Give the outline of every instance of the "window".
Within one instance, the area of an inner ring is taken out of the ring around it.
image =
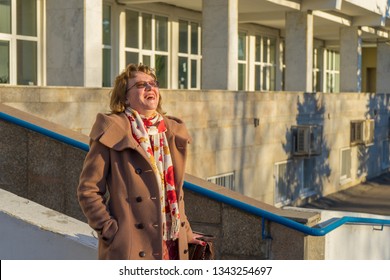
[[[363,142],[363,121],[359,121],[351,121],[350,128],[350,141],[351,145],[358,144],[362,144]]]
[[[1,41],[0,39],[0,84],[9,84],[10,82],[10,71],[9,67],[10,63],[9,41]]]
[[[294,201],[298,196],[302,189],[303,175],[303,160],[296,160],[292,161],[287,161],[275,163],[274,168],[275,187],[274,194],[274,203],[276,207],[287,205]]]
[[[201,60],[200,49],[200,27],[198,23],[191,22],[183,20],[179,20],[179,43],[178,66],[178,87],[181,89],[200,89],[200,67]]]
[[[103,71],[102,75],[103,75],[102,79],[103,83],[102,86],[105,87],[109,87],[112,85],[111,78],[111,55],[112,51],[111,36],[111,23],[112,25],[111,16],[111,6],[104,4],[103,7],[103,26],[102,30],[103,34],[102,39],[103,37]]]
[[[384,140],[382,143],[382,169],[388,169],[386,168],[390,167],[390,141],[388,140]]]
[[[340,73],[339,69],[340,65],[340,54],[334,51],[329,50],[325,50],[325,54],[326,58],[325,63],[326,63],[325,68],[325,82],[326,80],[325,88],[325,92],[339,92],[340,88]]]
[[[228,173],[211,177],[207,178],[207,181],[211,182],[218,185],[225,187],[231,190],[235,190],[234,181],[234,172],[230,172],[232,173]]]
[[[38,75],[38,11],[38,0],[0,0],[0,83],[10,84],[31,85],[37,85],[40,78]]]
[[[281,90],[284,91],[285,89],[285,82],[286,66],[285,62],[286,60],[285,53],[286,55],[285,48],[285,42],[284,39],[280,45],[280,55],[282,59],[282,67],[281,72],[282,77],[281,86]]]
[[[341,183],[348,181],[351,179],[351,149],[349,148],[345,148],[347,149],[341,149],[340,154],[341,160],[340,158],[341,163],[340,174],[340,179]]]
[[[321,90],[321,83],[322,85],[321,78],[322,60],[322,52],[320,48],[314,48],[313,51],[313,92],[320,92]]]
[[[300,193],[303,197],[307,197],[312,195],[316,193],[316,187],[320,184],[319,180],[321,180],[319,175],[317,177],[316,170],[316,165],[317,167],[316,160],[317,160],[314,156],[313,158],[309,158],[304,160],[303,162],[304,168],[303,167],[304,182],[301,190]]]
[[[141,13],[130,10],[126,10],[126,28],[125,51],[125,64],[134,63],[142,63],[150,66],[155,69],[158,78],[160,83],[160,87],[167,88],[169,79],[168,74],[168,51],[169,47],[168,24],[168,19],[167,17],[155,15],[147,13]]]
[[[11,0],[1,0],[0,3],[0,33],[12,34],[11,33]]]
[[[247,56],[247,49],[246,51],[247,45],[246,40],[247,38],[246,33],[240,32],[239,31],[238,40],[238,90],[246,90],[246,74],[247,64],[246,60]]]
[[[267,91],[271,91],[275,90],[276,80],[275,81],[276,65],[276,39],[262,36],[256,36],[255,55],[255,90]]]

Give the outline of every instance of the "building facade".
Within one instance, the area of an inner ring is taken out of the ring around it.
[[[384,131],[379,132],[378,128],[388,130],[387,96],[390,86],[389,4],[387,0],[196,0],[192,1],[174,0],[159,1],[147,0],[0,0],[0,85],[16,92],[18,87],[69,87],[69,95],[76,94],[78,88],[94,88],[111,87],[116,76],[129,63],[145,63],[155,68],[163,91],[171,92],[180,97],[178,90],[192,97],[193,104],[186,107],[190,112],[186,113],[168,97],[168,107],[179,111],[196,134],[192,113],[201,113],[194,92],[199,94],[203,110],[208,107],[206,95],[210,94],[212,102],[226,102],[225,106],[219,104],[218,116],[224,117],[223,111],[231,112],[231,122],[239,127],[250,124],[250,129],[235,130],[231,128],[224,129],[224,122],[216,119],[203,120],[207,125],[207,131],[194,136],[203,143],[209,141],[205,137],[218,128],[221,135],[240,133],[228,143],[216,141],[209,145],[215,150],[200,156],[202,149],[195,145],[192,158],[198,162],[207,159],[220,166],[212,168],[195,168],[195,162],[189,163],[191,173],[275,205],[289,204],[298,197],[308,197],[312,194],[324,194],[339,190],[334,184],[348,186],[385,170],[389,164],[389,143]],[[381,156],[384,168],[374,168],[372,172],[359,167],[359,160],[371,152]],[[251,160],[251,164],[230,159],[230,165],[223,161],[225,151],[216,142],[231,152],[243,153]],[[337,170],[336,177],[325,184],[312,184],[316,173],[321,172],[332,179],[330,169]],[[271,132],[276,149],[269,150],[267,137]],[[244,137],[247,132],[255,138],[256,152],[250,147],[254,144]],[[343,116],[345,127],[339,127],[333,116]],[[326,110],[312,104],[326,100]],[[38,108],[35,113],[45,116],[52,114]],[[318,169],[315,165],[320,158],[326,168]],[[325,141],[328,154],[318,151]],[[275,151],[275,157],[266,156],[271,151]],[[335,139],[341,135],[347,138],[342,141]],[[244,149],[238,149],[237,141],[243,145]],[[279,115],[287,110],[286,119]],[[381,94],[371,98],[367,93]],[[0,102],[16,104],[9,99]],[[332,97],[333,93],[340,94],[340,98]],[[263,129],[253,132],[251,127]],[[266,164],[267,168],[255,168]],[[377,134],[377,140],[370,139]],[[327,135],[323,139],[317,135]]]
[[[198,0],[190,1],[170,0],[164,1],[142,0],[72,0],[68,1],[52,0],[2,0],[0,4],[0,83],[15,85],[110,87],[116,75],[130,62],[142,62],[156,68],[163,88],[172,89],[217,89],[255,91],[269,91],[292,90],[311,92],[384,92],[388,88],[387,79],[380,78],[388,74],[389,53],[388,0],[365,1],[361,0],[285,0],[281,1],[267,0],[256,1],[244,0]]]

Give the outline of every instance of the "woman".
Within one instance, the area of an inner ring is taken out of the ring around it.
[[[87,154],[81,174],[77,193],[81,208],[88,220],[89,225],[99,234],[99,259],[188,259],[188,243],[204,244],[192,230],[185,214],[182,185],[183,187],[187,144],[189,144],[190,137],[184,124],[179,119],[164,116],[161,106],[161,98],[155,74],[148,66],[129,64],[125,70],[116,78],[110,101],[111,115],[99,114],[90,134],[90,150]]]

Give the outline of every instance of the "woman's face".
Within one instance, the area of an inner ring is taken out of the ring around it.
[[[153,114],[156,110],[158,106],[160,96],[159,95],[159,90],[158,85],[152,76],[142,72],[137,72],[135,76],[128,81],[128,89],[126,95],[126,104],[139,113],[145,116],[149,116]]]

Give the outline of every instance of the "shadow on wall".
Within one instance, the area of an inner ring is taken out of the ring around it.
[[[389,127],[390,129],[389,120],[389,108],[385,105],[389,103],[389,95],[385,94],[370,94],[367,100],[366,109],[363,120],[361,142],[357,147],[357,154],[358,164],[356,177],[372,177],[381,173],[383,168],[387,168],[390,164],[389,156],[390,152],[389,145]]]
[[[293,205],[298,206],[304,203],[311,198],[315,198],[321,195],[324,188],[324,184],[331,173],[331,169],[328,161],[330,150],[329,145],[324,137],[325,125],[325,107],[324,96],[320,93],[304,93],[297,96],[297,107],[296,124],[286,128],[285,141],[283,145],[284,150],[288,156],[288,161],[275,165],[275,205]]]

